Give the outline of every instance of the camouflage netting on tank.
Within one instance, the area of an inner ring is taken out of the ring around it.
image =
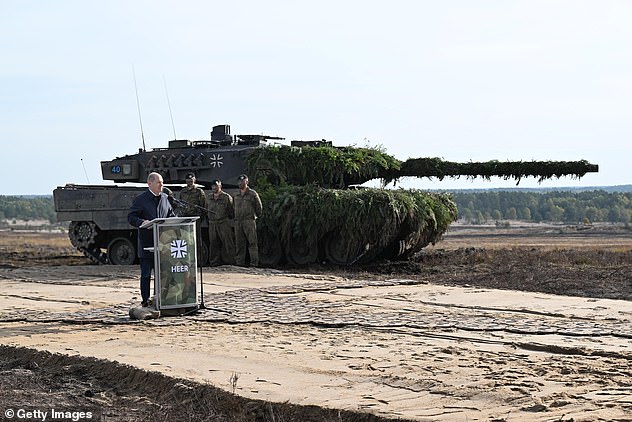
[[[390,258],[407,255],[439,240],[457,216],[456,206],[448,195],[411,190],[355,189],[345,190],[325,189],[313,186],[259,189],[264,206],[264,214],[258,224],[265,225],[265,230],[280,240],[281,246],[290,256],[296,255],[297,251],[304,251],[306,261],[322,258],[335,263],[344,264],[368,261],[375,258]],[[319,251],[327,256],[317,257]]]
[[[323,187],[342,188],[352,184],[358,184],[372,179],[381,178],[383,174],[400,168],[400,161],[376,148],[332,147],[307,147],[271,146],[266,148],[260,148],[252,152],[248,159],[249,174],[254,175],[266,175],[269,181],[275,184],[302,185],[313,183]]]

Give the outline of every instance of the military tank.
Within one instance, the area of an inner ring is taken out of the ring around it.
[[[265,211],[257,223],[261,265],[274,266],[284,263],[299,265],[323,262],[345,265],[384,259],[406,258],[429,244],[437,242],[457,217],[457,207],[448,194],[400,189],[366,188],[359,185],[380,178],[383,187],[404,177],[453,178],[499,177],[519,181],[526,177],[536,177],[540,180],[565,176],[579,178],[590,172],[598,172],[598,166],[585,161],[474,162],[458,163],[435,158],[412,158],[402,162],[377,148],[339,147],[326,140],[280,142],[285,138],[263,135],[232,135],[228,124],[212,127],[209,140],[171,140],[166,148],[139,149],[137,153],[101,162],[102,177],[117,184],[106,186],[68,184],[53,191],[58,221],[69,221],[69,239],[75,247],[97,263],[132,264],[136,259],[136,230],[127,223],[127,212],[135,196],[146,188],[145,181],[150,171],[162,174],[166,185],[175,192],[181,187],[187,173],[194,172],[199,185],[210,187],[211,180],[220,179],[227,192],[237,189],[239,174],[249,174],[250,184],[261,196]],[[208,232],[202,229],[200,262],[205,263],[208,257]]]

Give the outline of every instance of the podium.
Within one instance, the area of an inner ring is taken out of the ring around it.
[[[159,311],[198,308],[197,279],[197,256],[196,221],[199,217],[180,217],[158,218],[148,221],[140,226],[141,230],[152,228],[153,232],[154,247],[147,250],[153,250],[154,256],[154,288],[156,308]]]

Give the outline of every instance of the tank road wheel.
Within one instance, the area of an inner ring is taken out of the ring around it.
[[[283,252],[280,241],[269,229],[263,229],[258,234],[259,262],[261,266],[275,266],[280,262],[283,256]]]
[[[318,247],[317,242],[311,242],[305,239],[292,238],[287,248],[286,257],[291,264],[298,265],[304,265],[314,263],[317,261],[318,255]]]
[[[108,262],[115,265],[130,265],[134,263],[136,259],[136,249],[130,239],[119,237],[111,241],[107,249]]]
[[[96,225],[94,222],[80,221],[81,222],[72,221],[69,226],[68,236],[71,242],[77,249],[82,248],[89,249],[94,244],[97,233]]]
[[[349,236],[346,236],[344,231],[337,230],[330,233],[325,238],[323,246],[325,256],[328,262],[338,265],[350,265],[356,263],[366,255],[369,250],[369,244],[367,244],[363,247],[353,242]]]
[[[344,239],[341,235],[339,231],[330,233],[325,239],[324,244],[324,250],[325,256],[328,262],[338,265],[345,265],[349,263],[348,258],[347,244]]]

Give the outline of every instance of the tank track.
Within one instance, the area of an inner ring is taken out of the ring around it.
[[[99,264],[107,264],[108,262],[107,258],[107,254],[103,252],[100,249],[76,248],[81,252],[94,263]]]
[[[107,264],[107,254],[96,247],[96,237],[98,233],[98,228],[94,222],[78,221],[72,221],[69,226],[68,235],[72,245],[87,257],[94,263],[99,264]]]

